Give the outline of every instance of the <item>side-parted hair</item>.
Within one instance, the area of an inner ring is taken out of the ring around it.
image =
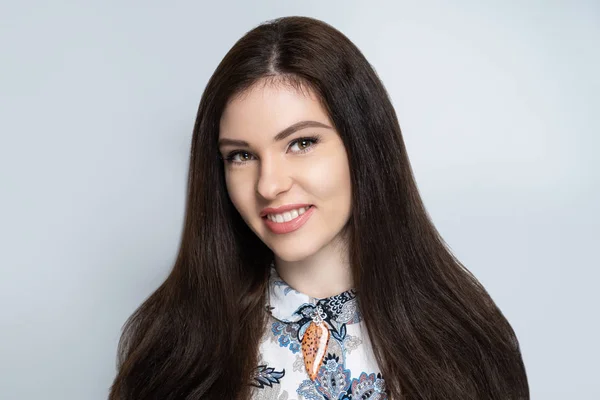
[[[118,372],[110,391],[110,400],[144,400],[249,399],[250,383],[257,366],[259,343],[266,323],[265,292],[273,253],[248,227],[231,202],[226,189],[223,163],[217,146],[221,116],[228,102],[257,83],[290,85],[300,91],[307,88],[316,94],[340,135],[346,149],[350,165],[352,192],[352,213],[348,223],[350,260],[360,309],[391,399],[481,399],[490,400],[529,399],[528,382],[517,338],[506,318],[477,279],[456,259],[432,223],[419,194],[395,112],[383,84],[360,50],[341,32],[321,21],[305,17],[285,17],[263,23],[245,34],[226,55],[210,79],[201,98],[192,138],[184,227],[179,252],[170,275],[125,323],[118,350]]]

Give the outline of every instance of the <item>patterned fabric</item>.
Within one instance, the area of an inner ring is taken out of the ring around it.
[[[357,292],[352,289],[337,295],[322,299],[317,299],[295,290],[283,281],[272,264],[268,288],[266,309],[270,315],[259,349],[259,363],[252,383],[253,389],[252,400],[353,400],[360,399],[379,400],[388,399],[385,390],[385,383],[372,352],[371,345],[357,305]],[[317,315],[326,323],[331,333],[327,348],[326,355],[314,381],[310,379],[304,365],[301,349],[302,338],[310,323]]]

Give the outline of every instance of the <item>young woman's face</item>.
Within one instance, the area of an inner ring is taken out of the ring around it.
[[[305,94],[285,85],[259,85],[254,86],[242,96],[236,98],[228,104],[221,118],[219,137],[219,150],[224,159],[226,184],[232,202],[244,220],[255,233],[280,259],[290,262],[302,260],[329,246],[344,243],[346,239],[340,235],[350,216],[351,210],[351,186],[349,166],[344,145],[326,113],[313,93]],[[275,213],[275,222],[262,216],[266,207],[277,208],[288,205],[295,205],[288,215],[283,211]],[[303,213],[298,208],[303,205],[312,206]],[[231,141],[244,141],[248,144],[232,144]],[[292,218],[290,222],[280,222]]]

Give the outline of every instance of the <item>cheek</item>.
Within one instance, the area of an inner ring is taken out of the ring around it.
[[[350,175],[348,163],[345,153],[332,155],[329,157],[323,158],[316,162],[311,163],[305,170],[304,176],[308,185],[312,188],[313,194],[325,201],[334,198],[338,201],[342,201],[349,196],[350,191]]]
[[[247,210],[250,205],[250,200],[248,194],[248,190],[247,186],[244,181],[232,175],[226,173],[225,178],[227,191],[230,198],[233,204],[238,211],[245,220],[246,218]]]

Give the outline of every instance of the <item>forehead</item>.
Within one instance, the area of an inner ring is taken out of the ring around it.
[[[332,124],[318,97],[313,90],[306,88],[299,89],[287,84],[277,83],[271,83],[265,84],[257,83],[243,93],[233,98],[226,107],[221,117],[219,135],[225,134],[229,137],[245,135],[272,135],[299,121],[306,120],[314,120],[328,125]]]

